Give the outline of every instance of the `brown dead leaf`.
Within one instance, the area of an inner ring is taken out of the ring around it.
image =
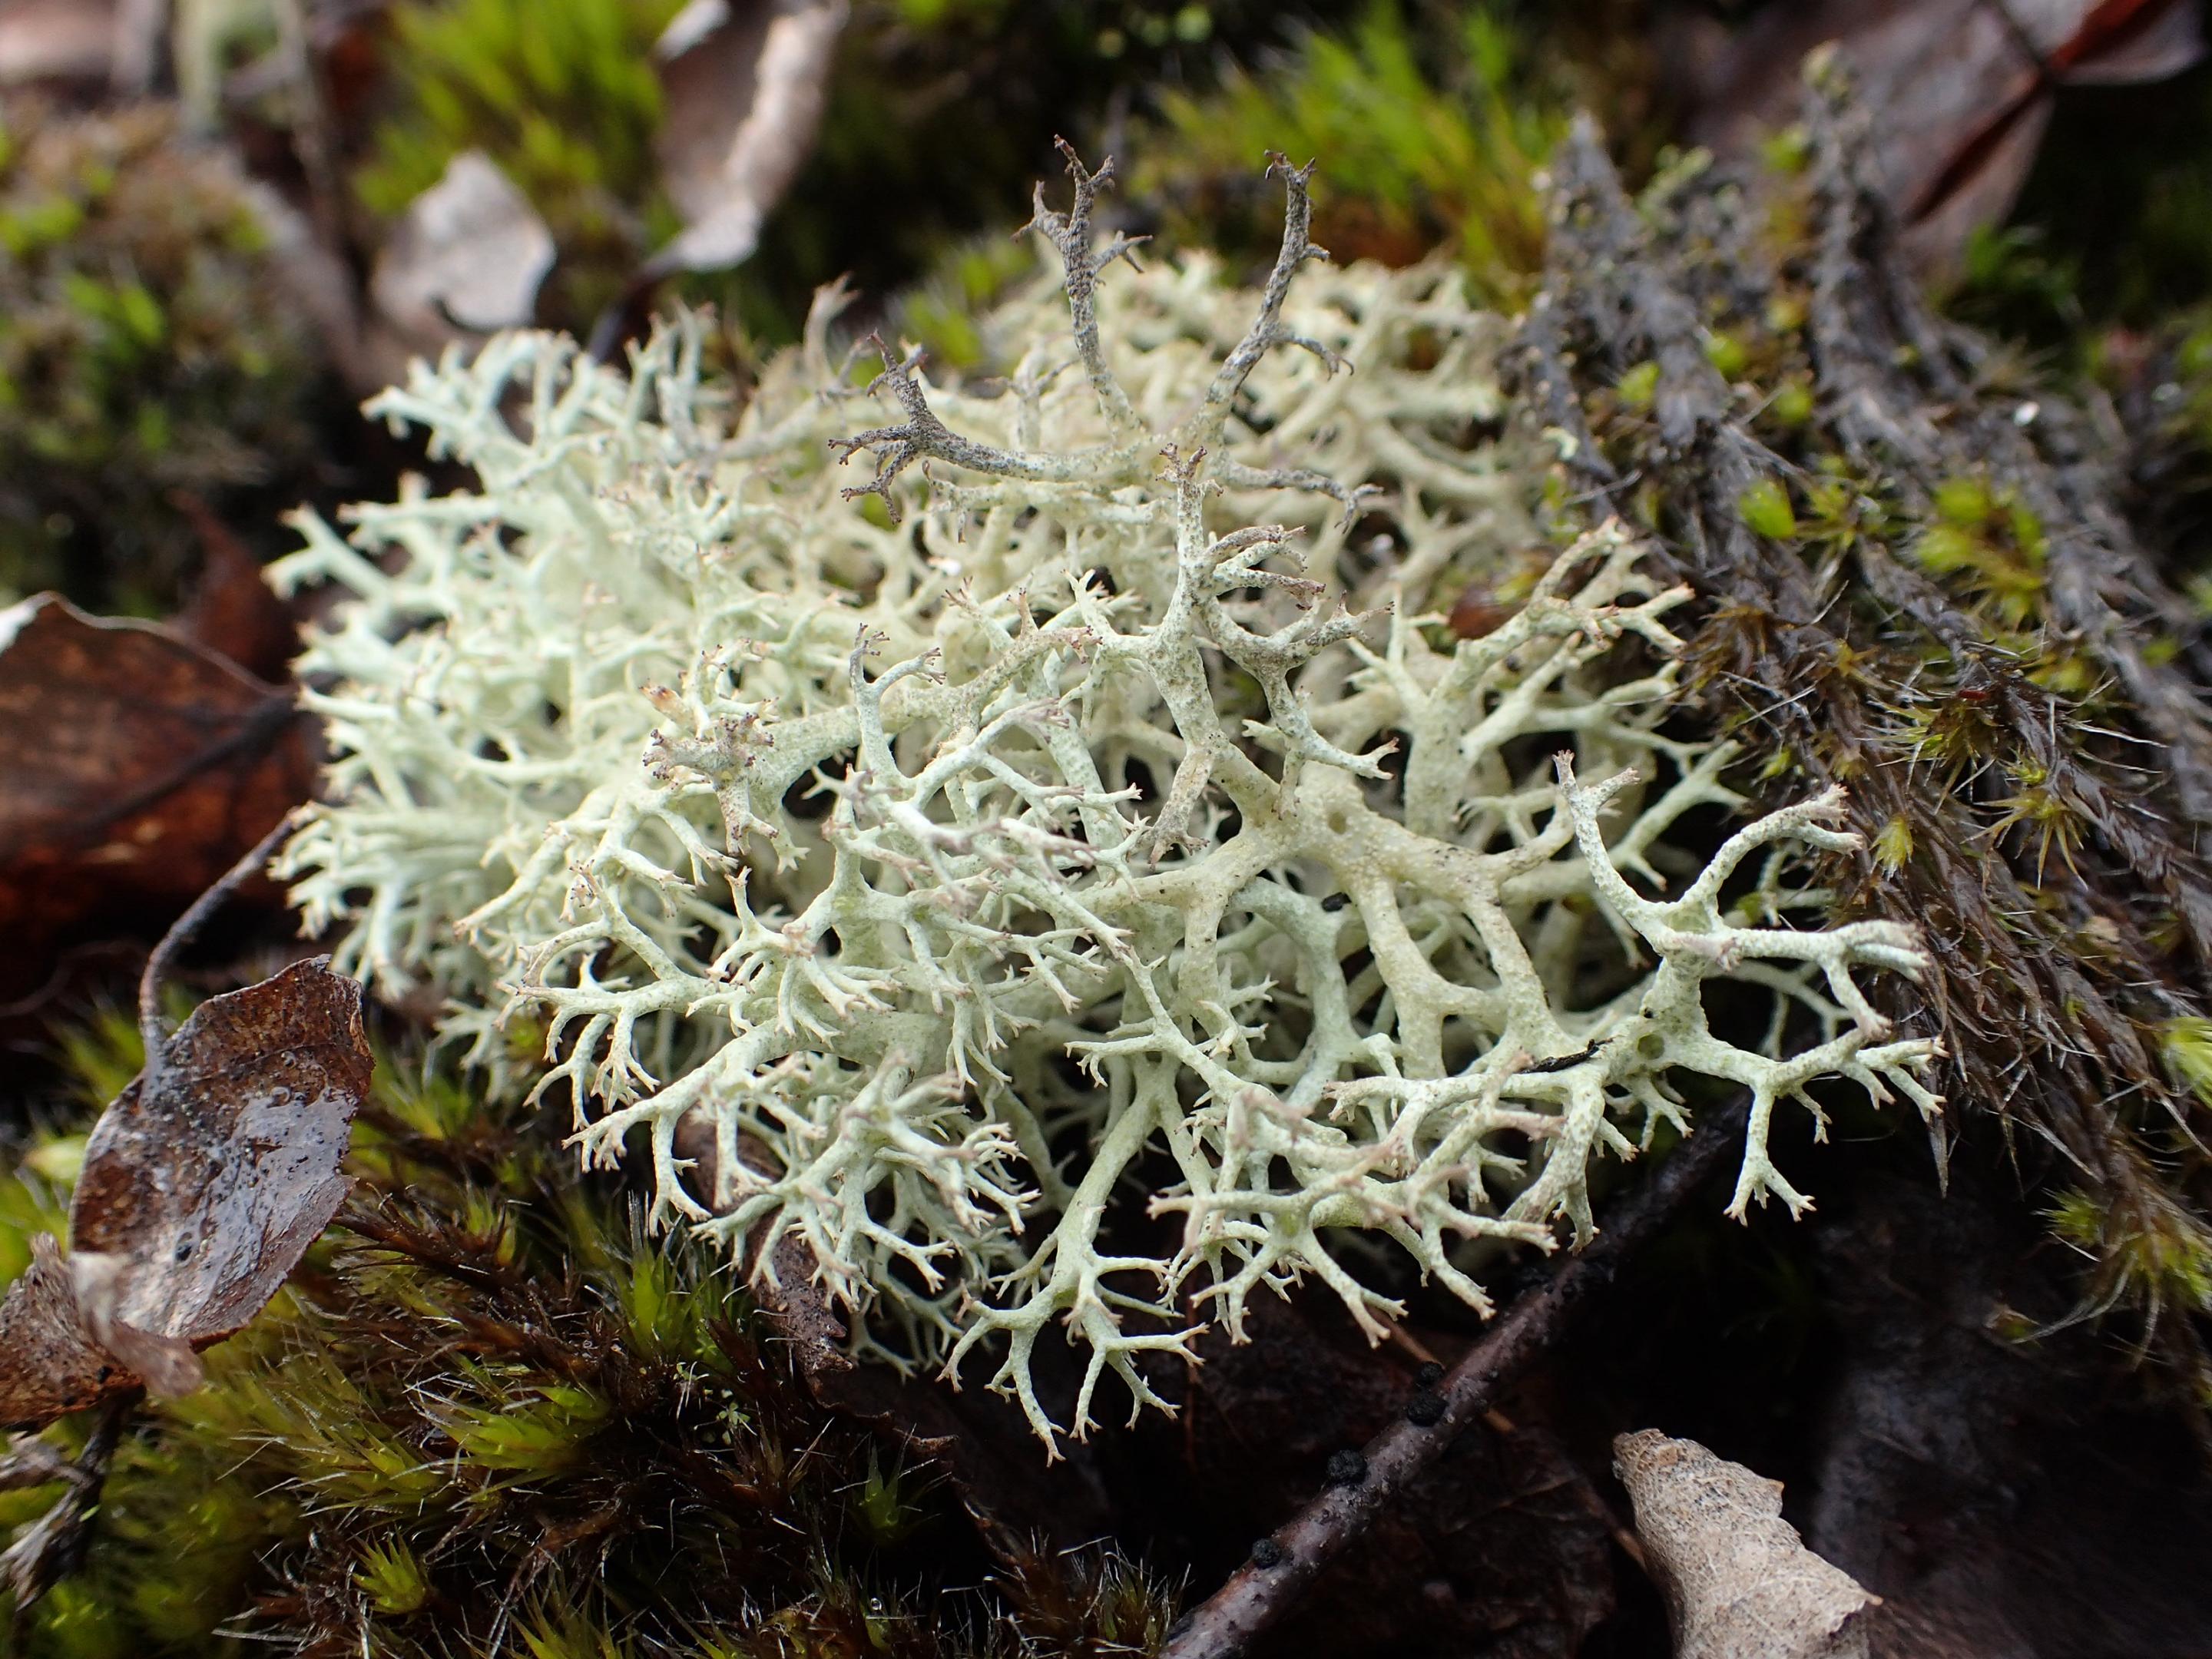
[[[0,934],[9,945],[0,958],[0,1002],[43,982],[61,943],[136,933],[181,909],[313,787],[309,729],[285,689],[264,683],[160,625],[89,617],[52,594],[0,611]]]
[[[1676,1659],[1865,1659],[1869,1635],[1860,1613],[1880,1602],[1847,1575],[1808,1549],[1781,1514],[1782,1485],[1716,1455],[1703,1445],[1647,1430],[1615,1438],[1615,1471],[1629,1492],[1651,1571],[1668,1601]]]
[[[157,1395],[186,1392],[201,1380],[196,1352],[238,1330],[262,1309],[337,1211],[349,1184],[340,1171],[352,1119],[366,1097],[373,1068],[362,1021],[360,986],[317,962],[298,963],[264,982],[205,1002],[169,1039],[161,1057],[106,1109],[91,1136],[71,1211],[70,1253],[64,1258],[48,1237],[35,1242],[33,1263],[0,1304],[0,1424],[31,1428],[140,1386]]]
[[[2204,52],[2198,0],[1818,0],[1813,4],[1772,4],[1710,57],[1690,126],[1692,138],[1724,155],[1739,154],[1793,118],[1802,96],[1797,65],[1812,49],[1833,41],[1856,78],[1891,203],[1908,230],[1907,245],[1924,265],[1945,264],[1974,228],[2002,217],[2025,181],[2060,86],[2151,81],[2174,75],[2197,63]]]
[[[179,635],[266,680],[283,678],[298,644],[298,629],[291,613],[264,577],[262,566],[235,533],[198,495],[182,489],[171,492],[170,501],[191,524],[199,540],[203,562],[183,608],[169,623]]]
[[[848,14],[848,0],[694,0],[672,21],[659,46],[666,112],[658,146],[664,183],[685,220],[685,228],[650,260],[643,274],[647,279],[684,270],[714,270],[738,264],[753,253],[766,216],[788,189],[811,149],[822,116],[835,49]]]
[[[820,1265],[804,1242],[784,1235],[770,1240],[764,1221],[748,1236],[743,1259],[749,1276],[765,1265],[769,1271],[750,1280],[753,1295],[776,1334],[790,1345],[802,1372],[811,1382],[852,1370],[854,1363],[844,1349],[848,1331],[820,1283]],[[732,1203],[720,1178],[719,1146],[713,1124],[695,1114],[680,1121],[676,1134],[677,1155],[691,1162],[691,1175],[702,1200],[719,1210],[727,1210]],[[773,1155],[759,1138],[746,1134],[740,1137],[738,1158],[764,1169],[773,1165]],[[759,1260],[763,1249],[769,1253],[766,1265]]]

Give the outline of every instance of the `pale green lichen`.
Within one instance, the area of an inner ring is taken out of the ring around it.
[[[1317,1277],[1376,1334],[1399,1305],[1331,1252],[1332,1236],[1377,1232],[1474,1307],[1488,1307],[1467,1252],[1486,1239],[1550,1246],[1560,1217],[1587,1236],[1595,1151],[1630,1156],[1682,1111],[1670,1073],[1731,1080],[1756,1102],[1733,1212],[1769,1194],[1803,1207],[1765,1151],[1772,1109],[1832,1073],[1936,1108],[1915,1076],[1931,1045],[1893,1040],[1856,976],[1921,966],[1911,930],[1879,919],[1817,931],[1789,926],[1826,897],[1791,884],[1790,848],[1845,847],[1832,793],[1753,823],[1701,864],[1667,840],[1694,808],[1742,805],[1720,781],[1729,754],[1662,732],[1679,645],[1638,545],[1610,526],[1568,548],[1494,632],[1455,640],[1435,613],[1534,538],[1510,453],[1484,437],[1502,410],[1492,361],[1504,332],[1445,267],[1310,272],[1304,175],[1290,172],[1284,248],[1262,294],[1238,293],[1197,257],[1101,276],[1127,245],[1091,245],[1092,178],[1075,166],[1075,208],[1036,219],[1062,266],[984,321],[1005,384],[932,386],[908,359],[860,393],[829,349],[836,295],[726,431],[698,375],[694,328],[668,325],[618,374],[552,336],[514,334],[414,377],[376,407],[477,471],[478,491],[361,508],[349,543],[311,517],[284,580],[336,580],[354,594],[300,665],[336,751],[325,805],[287,854],[308,924],[342,927],[341,963],[393,989],[427,981],[495,1082],[568,1097],[590,1159],[650,1147],[656,1212],[743,1244],[774,1232],[803,1241],[866,1346],[956,1369],[979,1344],[1048,1440],[1030,1358],[1054,1321],[1088,1356],[1072,1427],[1082,1433],[1103,1369],[1156,1405],[1138,1357],[1188,1349],[1193,1307],[1238,1331],[1251,1292]],[[1773,1006],[1762,1041],[1740,1047],[1709,1028],[1705,988],[1719,981]],[[717,1191],[688,1187],[685,1124],[716,1144]],[[877,458],[863,512],[826,451]],[[544,1065],[518,1067],[510,1036],[542,1020]],[[848,438],[866,401],[887,396],[901,419]]]

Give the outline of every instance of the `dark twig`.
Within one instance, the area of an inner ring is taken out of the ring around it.
[[[18,1632],[28,1610],[54,1583],[76,1570],[90,1540],[90,1525],[122,1435],[143,1395],[136,1389],[113,1397],[103,1406],[81,1454],[73,1461],[41,1449],[46,1443],[27,1440],[15,1442],[0,1459],[0,1489],[54,1480],[65,1480],[69,1488],[47,1512],[22,1530],[0,1557],[0,1589],[7,1597]]]
[[[1117,430],[1126,434],[1141,431],[1142,426],[1124,390],[1106,362],[1097,319],[1095,298],[1098,276],[1118,258],[1135,265],[1135,251],[1148,237],[1115,234],[1103,250],[1092,250],[1091,220],[1097,191],[1114,182],[1114,161],[1109,155],[1094,173],[1085,168],[1074,148],[1064,138],[1054,139],[1074,185],[1072,209],[1064,216],[1048,208],[1042,183],[1036,185],[1033,218],[1015,234],[1040,232],[1054,243],[1063,263],[1066,291],[1079,356],[1103,412]]]
[[[1333,1482],[1299,1514],[1255,1548],[1253,1558],[1178,1626],[1160,1659],[1232,1659],[1291,1608],[1328,1565],[1362,1534],[1376,1516],[1490,1408],[1501,1389],[1556,1346],[1580,1308],[1612,1280],[1623,1264],[1661,1230],[1692,1194],[1741,1151],[1749,1103],[1747,1097],[1717,1110],[1629,1197],[1591,1243],[1561,1263],[1544,1285],[1516,1299],[1449,1373],[1412,1398],[1405,1419],[1384,1431],[1365,1447],[1358,1478]],[[1354,1462],[1346,1458],[1341,1473],[1353,1474]]]
[[[159,1006],[160,990],[177,955],[191,942],[208,921],[263,865],[296,823],[294,815],[289,812],[226,872],[211,885],[176,921],[150,953],[142,974],[138,994],[138,1023],[144,1051],[144,1068],[149,1074],[158,1069],[167,1039]]]

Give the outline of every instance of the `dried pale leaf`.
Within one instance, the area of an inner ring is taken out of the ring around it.
[[[108,77],[114,54],[116,23],[112,7],[100,0],[14,0],[14,3],[0,3],[0,85],[17,85],[46,80],[95,80]]]
[[[348,1184],[341,1170],[352,1119],[367,1094],[371,1072],[357,983],[313,961],[203,1005],[169,1040],[163,1056],[109,1106],[91,1135],[71,1210],[69,1258],[40,1240],[32,1264],[0,1304],[0,1422],[32,1426],[135,1386],[179,1393],[199,1381],[194,1352],[237,1331],[267,1303],[341,1204]]]
[[[810,150],[822,115],[836,42],[848,18],[848,0],[786,0],[744,7],[739,15],[723,0],[695,0],[669,25],[659,50],[667,112],[658,146],[664,183],[686,222],[685,228],[647,264],[648,277],[681,270],[711,270],[740,263],[755,251],[765,217],[788,188]]]
[[[371,284],[372,299],[385,318],[404,335],[428,346],[461,334],[525,324],[532,317],[538,290],[556,257],[553,236],[522,191],[482,151],[471,149],[455,155],[441,179],[411,202],[379,255]]]
[[[161,625],[90,617],[49,594],[0,612],[0,934],[9,945],[0,962],[0,1001],[40,984],[60,944],[129,932],[188,904],[313,787],[307,725],[288,694]]]
[[[1847,1575],[1809,1551],[1781,1515],[1782,1485],[1716,1455],[1700,1444],[1646,1430],[1615,1438],[1615,1470],[1633,1501],[1637,1530],[1668,1605],[1676,1659],[1864,1659],[1869,1639],[1861,1612],[1880,1602]]]

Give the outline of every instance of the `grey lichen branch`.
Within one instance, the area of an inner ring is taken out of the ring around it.
[[[1065,215],[1048,208],[1042,183],[1036,185],[1032,219],[1015,233],[1017,238],[1036,231],[1054,245],[1062,264],[1065,289],[1079,357],[1105,416],[1117,432],[1126,434],[1141,431],[1143,426],[1127,395],[1106,361],[1097,316],[1096,293],[1099,276],[1118,258],[1136,266],[1135,250],[1151,238],[1115,233],[1103,248],[1092,248],[1091,218],[1097,193],[1113,182],[1115,164],[1109,155],[1095,173],[1087,170],[1072,143],[1056,137],[1054,143],[1063,157],[1074,189],[1070,210]]]
[[[1291,331],[1283,323],[1283,311],[1293,281],[1306,261],[1328,261],[1328,252],[1310,240],[1311,208],[1310,185],[1316,163],[1295,167],[1281,153],[1269,152],[1267,176],[1282,179],[1285,191],[1285,224],[1277,258],[1261,290],[1258,309],[1249,331],[1228,355],[1206,389],[1204,405],[1213,425],[1225,419],[1234,400],[1259,361],[1282,344],[1299,347],[1318,357],[1328,373],[1352,369],[1350,361],[1319,339]]]
[[[881,499],[892,524],[897,523],[901,508],[890,486],[908,466],[927,456],[978,472],[1038,482],[1070,483],[1080,481],[1083,470],[1066,460],[1018,453],[978,442],[952,432],[932,410],[918,374],[925,357],[920,348],[910,348],[896,357],[878,333],[867,342],[881,356],[884,369],[864,391],[868,397],[887,390],[907,416],[902,423],[827,440],[842,464],[865,452],[877,457],[875,473],[867,483],[842,490],[844,500],[872,495]]]

